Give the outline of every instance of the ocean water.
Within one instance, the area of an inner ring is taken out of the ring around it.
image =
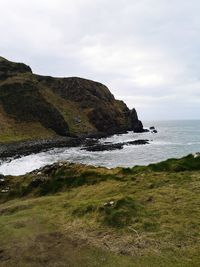
[[[98,166],[104,166],[110,168],[119,166],[130,167],[137,165],[146,165],[164,160],[170,158],[178,158],[194,152],[200,152],[200,120],[192,120],[188,121],[148,121],[143,123],[146,128],[153,126],[158,130],[158,134],[148,133],[143,133],[139,134],[131,132],[125,134],[112,136],[112,137],[101,139],[101,143],[110,142],[114,143],[130,141],[140,139],[150,139],[150,145],[126,146],[121,150],[98,152],[90,152],[82,150],[80,147],[74,148],[57,148],[44,152],[23,157],[5,162],[0,162],[0,173],[7,175],[21,175],[57,161],[63,161],[78,162]]]

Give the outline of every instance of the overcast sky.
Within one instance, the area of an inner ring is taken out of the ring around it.
[[[33,72],[45,75],[60,76],[80,76],[101,82],[107,85],[116,98],[123,99],[130,108],[136,107],[141,119],[200,119],[200,0],[185,1],[181,0],[27,0],[0,0],[0,30],[1,34],[0,49],[0,55],[10,60],[23,62],[31,66]]]

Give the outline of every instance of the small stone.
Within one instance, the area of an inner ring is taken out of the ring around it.
[[[74,120],[76,123],[81,123],[82,122],[80,118],[79,117],[75,117]]]
[[[114,201],[112,201],[104,203],[104,206],[113,206],[114,205]]]
[[[10,187],[7,187],[1,190],[2,193],[7,193],[10,189]]]
[[[198,152],[196,153],[195,154],[194,152],[193,157],[196,158],[200,157],[200,153]]]

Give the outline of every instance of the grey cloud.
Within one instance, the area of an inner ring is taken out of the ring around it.
[[[200,27],[199,13],[200,2],[196,0],[187,1],[175,0],[93,0],[10,0],[0,1],[1,16],[0,21],[1,40],[0,47],[1,55],[11,60],[22,61],[30,65],[34,72],[47,75],[66,76],[80,76],[100,81],[108,85],[114,94],[125,100],[130,107],[136,107],[143,119],[199,118],[200,86],[200,55],[199,51],[200,43],[199,31]]]

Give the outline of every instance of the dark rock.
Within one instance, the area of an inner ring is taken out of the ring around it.
[[[76,77],[65,78],[61,79],[57,79],[50,77],[37,76],[38,81],[45,86],[50,88],[56,94],[68,101],[72,101],[78,105],[83,113],[86,111],[89,122],[96,128],[96,131],[91,134],[99,133],[112,134],[120,132],[124,132],[130,128],[129,116],[128,114],[129,110],[125,104],[121,101],[116,100],[107,87],[101,83]]]
[[[122,148],[126,145],[142,145],[149,144],[149,140],[145,140],[147,139],[143,140],[137,140],[125,142],[115,144],[109,143],[99,144],[82,148],[82,150],[86,150],[91,152],[102,151],[109,151],[113,150],[124,149]]]
[[[33,179],[30,184],[32,187],[37,187],[45,182],[46,182],[47,178],[45,177],[37,177]]]
[[[146,139],[142,140],[144,139],[139,140],[141,139],[137,140],[131,141],[128,142],[125,142],[124,145],[142,145],[149,144],[149,140]]]
[[[138,117],[137,113],[135,109],[132,109],[130,112],[130,116],[131,130],[133,130],[135,132],[140,133],[144,131],[142,122],[138,119]]]
[[[90,140],[90,138],[86,138],[83,142],[83,145],[86,146],[93,146],[97,144],[98,144],[99,140],[98,142],[98,139],[91,138]]]
[[[157,133],[158,131],[154,128],[156,127],[152,126],[149,128],[151,133]]]
[[[81,138],[63,137],[56,137],[58,138],[51,139],[47,139],[31,141],[26,141],[14,143],[10,143],[5,145],[0,145],[0,158],[2,159],[14,157],[16,158],[34,153],[38,153],[42,151],[45,151],[52,148],[57,147],[73,147],[80,146],[84,141],[85,140]]]
[[[116,144],[100,144],[96,145],[83,148],[82,150],[86,150],[91,152],[102,151],[110,151],[114,150],[123,149],[123,143],[120,143]]]

